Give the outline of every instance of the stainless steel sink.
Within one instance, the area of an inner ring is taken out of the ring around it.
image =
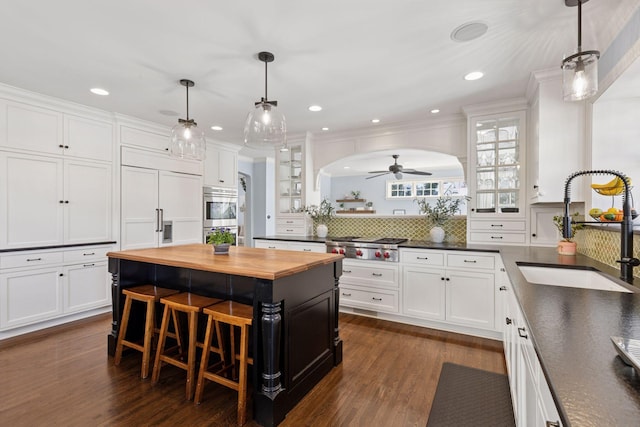
[[[556,267],[540,266],[522,265],[518,264],[518,267],[528,282],[538,284],[545,285],[569,287],[599,290],[631,293],[635,292],[619,284],[597,271],[593,270],[579,269]]]

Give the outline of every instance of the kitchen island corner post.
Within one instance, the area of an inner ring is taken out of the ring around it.
[[[342,261],[334,263],[334,366],[338,366],[342,362],[343,350],[343,344],[339,334],[339,304],[340,298],[339,279],[342,274]]]
[[[260,320],[263,339],[262,343],[263,349],[263,371],[261,374],[262,383],[261,387],[262,393],[271,400],[275,400],[276,396],[282,391],[280,364],[281,332],[281,302],[276,302],[272,303],[266,302],[261,303],[262,314]]]
[[[112,277],[111,289],[112,297],[112,314],[111,331],[108,336],[108,355],[114,356],[115,354],[116,345],[119,327],[119,322],[121,310],[120,303],[120,296],[121,294],[119,286],[119,280],[120,260],[116,258],[109,258],[108,263],[108,270]]]

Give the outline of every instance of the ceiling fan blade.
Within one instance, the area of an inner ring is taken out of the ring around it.
[[[432,173],[428,172],[419,171],[411,169],[405,169],[401,172],[405,173],[417,175],[421,175],[428,176],[432,175]]]
[[[389,174],[391,172],[383,172],[385,173],[380,173],[377,175],[367,177],[364,179],[370,179],[385,175]],[[369,172],[372,173],[377,173],[375,172]]]
[[[380,174],[384,174],[389,173],[391,172],[387,170],[385,171],[370,171],[367,173]]]

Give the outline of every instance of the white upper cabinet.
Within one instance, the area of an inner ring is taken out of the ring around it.
[[[3,146],[12,149],[34,152],[105,161],[111,161],[113,149],[113,125],[107,122],[79,116],[67,114],[49,109],[11,101],[0,101],[0,107],[5,111],[3,115],[6,119],[3,124],[6,131],[0,140]]]
[[[529,89],[531,101],[527,165],[528,177],[528,194],[530,203],[562,203],[564,199],[564,186],[566,178],[572,173],[585,168],[584,157],[585,102],[565,102],[562,97],[562,78],[560,70],[533,73]],[[580,185],[573,185],[571,193],[571,202],[584,201],[584,192]]]
[[[238,155],[236,151],[207,143],[207,148],[206,157],[204,161],[204,185],[207,186],[217,187],[236,188],[238,184]]]
[[[125,145],[135,146],[168,152],[168,148],[170,139],[170,135],[168,130],[166,134],[159,132],[155,132],[139,129],[133,127],[122,125],[120,128],[120,144]]]

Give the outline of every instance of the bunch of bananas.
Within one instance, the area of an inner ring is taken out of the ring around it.
[[[620,178],[616,176],[614,179],[607,183],[603,184],[591,184],[592,189],[598,193],[602,195],[613,196],[621,194],[624,190],[624,181]],[[631,179],[627,177],[627,184],[631,187]]]

